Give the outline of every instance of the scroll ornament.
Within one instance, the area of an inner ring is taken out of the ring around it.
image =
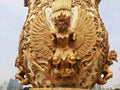
[[[77,87],[89,89],[93,88],[96,83],[102,85],[106,83],[108,79],[112,77],[112,73],[109,67],[113,62],[112,60],[118,61],[117,58],[117,53],[115,50],[109,51],[108,37],[108,33],[105,28],[98,11],[98,5],[101,0],[25,0],[24,5],[28,7],[28,14],[20,36],[18,52],[18,55],[16,59],[15,65],[18,69],[17,73],[16,73],[15,77],[21,81],[21,84],[26,85],[31,84],[34,88],[45,87]]]

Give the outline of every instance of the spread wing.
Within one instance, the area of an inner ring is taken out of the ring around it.
[[[51,28],[50,24],[47,20],[45,16],[45,12],[43,11],[37,15],[33,20],[34,21],[29,24],[31,24],[30,33],[30,42],[32,50],[34,51],[37,57],[49,59],[52,57],[53,53],[53,48],[54,44],[52,40],[52,34],[50,32]]]
[[[78,16],[73,27],[75,30],[75,39],[72,46],[76,52],[77,58],[79,59],[83,57],[90,52],[93,48],[96,42],[96,28],[93,20],[92,17],[89,16],[83,9],[79,8],[78,9]]]

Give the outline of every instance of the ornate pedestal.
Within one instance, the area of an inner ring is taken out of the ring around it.
[[[74,88],[32,88],[29,90],[93,90],[91,89],[86,89]]]

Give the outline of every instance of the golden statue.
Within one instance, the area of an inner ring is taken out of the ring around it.
[[[15,76],[15,77],[21,81],[21,84],[26,85],[31,84],[34,88],[47,87],[67,87],[84,88],[89,89],[93,88],[96,83],[102,85],[106,83],[108,79],[112,77],[112,73],[109,67],[113,62],[111,61],[113,60],[117,61],[117,53],[113,49],[110,53],[109,49],[108,38],[108,34],[100,17],[98,10],[98,5],[101,0],[24,0],[24,5],[28,7],[28,15],[23,28],[20,38],[19,46],[18,51],[19,49],[18,55],[16,59],[15,66],[19,69]]]

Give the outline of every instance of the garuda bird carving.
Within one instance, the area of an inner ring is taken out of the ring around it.
[[[105,84],[108,79],[112,77],[112,73],[109,68],[113,60],[117,61],[117,54],[114,50],[110,52],[109,51],[108,38],[108,34],[101,19],[99,15],[98,9],[98,5],[101,0],[25,0],[24,5],[28,7],[28,15],[21,34],[20,36],[19,51],[18,55],[16,59],[15,66],[19,69],[15,76],[15,77],[21,81],[21,84],[25,85],[30,84],[34,87],[54,87],[58,86],[63,87],[72,87],[89,88],[93,88],[96,83],[101,84]]]

